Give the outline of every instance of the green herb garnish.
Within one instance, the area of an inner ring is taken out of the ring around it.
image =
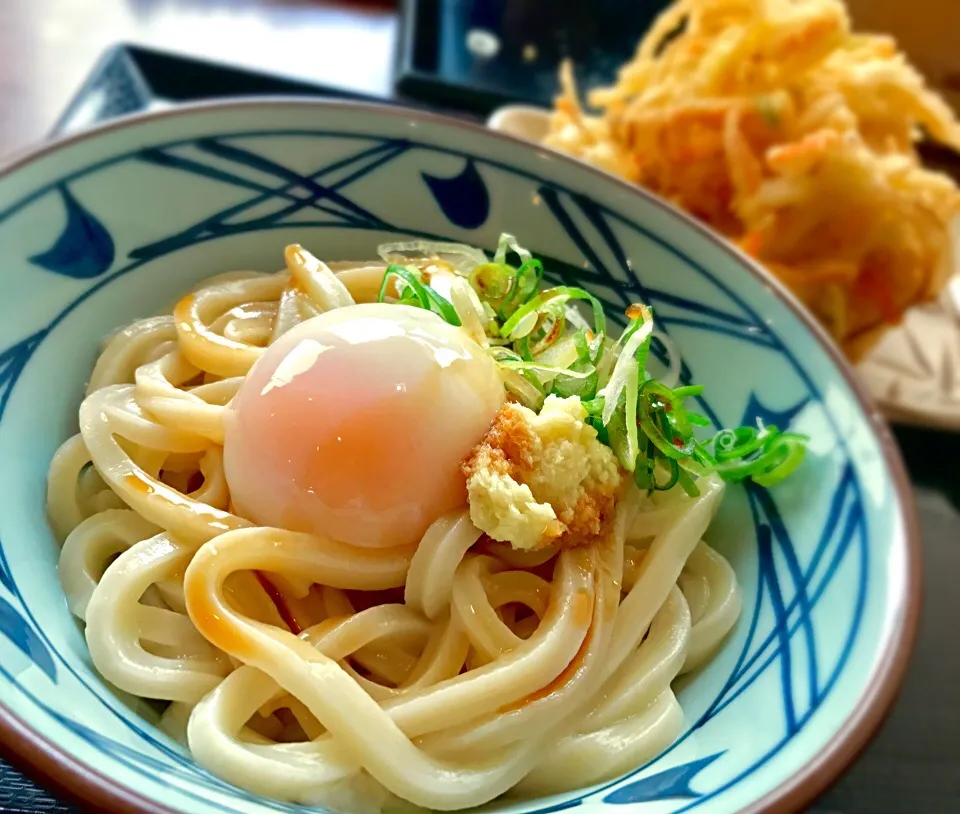
[[[468,326],[485,344],[502,371],[507,391],[519,402],[538,412],[547,396],[579,397],[587,413],[586,421],[597,430],[599,440],[613,450],[624,469],[632,473],[636,486],[648,491],[681,488],[689,495],[698,494],[695,478],[714,472],[732,483],[748,479],[765,488],[780,482],[797,468],[805,457],[807,437],[770,426],[727,428],[706,439],[696,437],[697,428],[709,426],[709,419],[686,406],[685,400],[702,396],[702,385],[669,387],[646,371],[655,325],[651,307],[636,303],[625,311],[629,322],[617,342],[609,339],[602,304],[586,290],[566,285],[541,289],[544,267],[510,235],[503,234],[492,260],[475,248],[458,244],[419,242],[384,244],[378,252],[388,263],[378,301],[393,301],[432,311],[451,324]],[[577,300],[590,305],[592,324],[574,307]],[[438,266],[450,268],[448,279],[444,287],[435,273]],[[396,280],[397,297],[388,297],[390,280]],[[443,289],[458,305],[440,294]]]
[[[378,302],[385,302],[389,281],[395,277],[402,281],[399,285],[401,292],[400,303],[417,306],[436,313],[446,321],[455,326],[461,326],[461,321],[456,311],[451,303],[439,294],[430,286],[423,283],[419,278],[416,270],[397,265],[389,265],[385,271],[378,297]]]

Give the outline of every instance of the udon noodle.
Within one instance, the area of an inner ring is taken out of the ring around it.
[[[593,784],[642,765],[674,741],[685,722],[671,682],[707,660],[738,618],[741,602],[733,570],[702,538],[721,500],[724,484],[715,474],[700,478],[698,498],[675,488],[645,495],[632,484],[618,504],[612,530],[593,546],[520,551],[482,535],[465,507],[436,518],[417,546],[362,548],[314,534],[256,525],[234,506],[224,472],[224,414],[248,371],[272,342],[298,323],[330,307],[375,300],[384,274],[383,264],[333,264],[344,289],[326,290],[297,267],[272,274],[237,272],[206,280],[170,314],[137,321],[105,342],[79,412],[80,432],[61,446],[50,469],[48,507],[51,526],[63,545],[58,568],[70,610],[85,623],[91,658],[104,679],[127,693],[168,703],[161,726],[186,741],[197,762],[233,784],[272,798],[375,811],[395,797],[429,809],[450,810],[479,805],[506,792],[538,796]]]

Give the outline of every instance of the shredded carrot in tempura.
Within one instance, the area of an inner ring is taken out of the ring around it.
[[[929,89],[889,36],[855,34],[842,0],[679,0],[661,14],[611,88],[596,89],[587,97],[596,114],[583,112],[568,63],[561,70],[562,88],[545,143],[648,187],[710,224],[771,270],[816,313],[853,358],[861,354],[913,304],[937,296],[952,270],[951,222],[960,208],[960,192],[947,176],[922,168],[915,147],[922,134],[960,150],[960,126],[950,108]]]

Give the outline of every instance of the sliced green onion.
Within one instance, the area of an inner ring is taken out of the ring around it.
[[[502,233],[499,238],[498,245],[494,258],[494,262],[498,263],[502,263],[506,262],[506,258],[509,251],[514,252],[520,259],[522,264],[532,259],[532,254],[526,249],[519,245],[516,239],[513,235],[506,233]]]
[[[517,371],[505,370],[503,379],[505,388],[524,406],[534,411],[540,411],[545,395],[542,391],[536,377],[526,371]]]
[[[546,395],[546,390],[543,384],[533,371],[520,365],[529,364],[524,362],[515,351],[504,347],[492,347],[488,350],[503,372],[505,387],[518,398],[523,405],[538,411]]]
[[[656,462],[656,457],[649,454],[649,441],[646,436],[641,434],[638,440],[639,454],[635,463],[634,474],[634,482],[640,489],[648,492],[654,490],[655,486],[654,469]]]
[[[637,415],[638,407],[639,373],[641,368],[638,364],[634,363],[628,372],[625,388],[625,418],[627,435],[626,440],[626,453],[630,466],[626,467],[629,472],[635,465],[638,452],[638,424]]]
[[[538,292],[544,275],[544,270],[542,262],[536,259],[528,259],[522,263],[517,272],[519,297],[525,301]]]
[[[560,286],[540,291],[545,267],[510,234],[503,233],[492,261],[481,251],[461,244],[414,241],[383,244],[378,252],[388,264],[377,299],[387,301],[388,282],[396,280],[398,302],[434,312],[449,323],[461,327],[491,354],[513,399],[538,412],[548,393],[564,398],[578,397],[586,412],[585,422],[596,430],[598,439],[612,449],[623,468],[631,472],[638,487],[648,491],[681,488],[687,495],[699,495],[696,478],[715,471],[728,482],[749,479],[761,487],[773,486],[791,474],[804,459],[806,437],[761,425],[722,430],[703,443],[694,436],[694,429],[713,423],[703,414],[686,408],[683,401],[703,395],[702,385],[671,386],[650,376],[646,369],[654,336],[663,343],[670,356],[669,385],[679,377],[679,357],[669,338],[655,331],[653,313],[647,305],[635,304],[626,309],[629,323],[616,342],[606,335],[606,320],[600,301],[580,287]],[[422,270],[428,264],[451,267],[457,274],[441,273],[432,286]],[[590,301],[593,327],[572,301]]]
[[[750,478],[760,485],[773,485],[789,475],[804,458],[806,436],[790,433],[779,433],[775,428],[767,427],[757,436],[762,438],[762,452],[754,457],[722,461],[717,465],[717,472],[724,478],[735,482]]]
[[[592,304],[596,332],[604,332],[606,323],[601,304],[593,295],[582,289],[574,287],[561,286],[546,290],[523,305],[502,325],[500,335],[507,338],[515,339],[525,335],[522,329],[529,328],[526,333],[532,331],[536,320],[530,321],[530,317],[540,310],[549,302],[556,301],[557,306],[572,299],[582,299],[587,300]]]
[[[805,436],[792,433],[782,433],[772,441],[765,456],[767,461],[762,471],[751,475],[752,481],[760,486],[769,487],[779,483],[791,474],[804,460],[806,453],[806,443],[809,439]]]
[[[752,427],[741,427],[734,429],[723,429],[713,439],[714,455],[718,462],[723,462],[743,459],[762,448],[768,439],[780,433],[775,427],[765,427],[763,433]]]
[[[587,331],[581,328],[575,332],[573,340],[577,353],[578,359],[591,359],[592,361],[590,342],[587,335]]]
[[[614,343],[602,333],[598,333],[591,345],[592,348],[595,343],[599,343],[594,356],[594,363],[597,368],[599,381],[601,387],[608,383],[612,375],[612,371],[618,358],[613,351]]]
[[[648,492],[654,490],[655,486],[655,481],[652,468],[656,459],[646,458],[643,456],[639,456],[634,469],[634,481],[638,488]]]
[[[566,307],[566,315],[569,323],[578,329],[584,329],[592,332],[592,327],[576,306],[567,304]]]
[[[632,305],[626,310],[626,314],[631,321],[624,330],[619,339],[617,345],[624,345],[632,337],[634,333],[645,325],[653,322],[653,314],[652,309],[644,305]]]
[[[651,345],[652,333],[647,336],[644,342],[642,342],[635,355],[640,369],[645,371]]]
[[[587,412],[588,416],[599,418],[602,413],[604,404],[604,398],[601,396],[588,400],[582,401],[582,405]]]
[[[602,391],[607,400],[603,417],[605,422],[608,420],[616,403],[626,384],[627,377],[631,366],[638,364],[636,357],[642,346],[649,338],[653,326],[652,319],[643,322],[631,335],[621,350],[615,364],[609,381]]]
[[[389,282],[392,277],[399,277],[405,285],[405,289],[402,293],[401,301],[407,304],[416,304],[425,310],[432,311],[440,316],[451,325],[460,326],[461,322],[452,304],[427,285],[424,285],[412,271],[402,266],[392,265],[387,268],[383,278],[378,296],[378,302],[385,302]],[[410,299],[405,296],[409,290],[412,295]]]
[[[500,330],[500,335],[506,338],[513,339],[522,338],[534,330],[540,318],[539,310],[551,297],[546,295],[550,292],[545,292],[522,306],[505,321]],[[559,294],[554,294],[553,297],[559,297]]]
[[[537,360],[550,365],[564,367],[570,367],[582,360],[577,351],[573,335],[568,330],[560,339],[536,355]]]
[[[603,425],[598,417],[592,416],[588,416],[585,422],[595,429],[597,433],[597,440],[604,445],[613,448],[609,440],[609,434],[607,428]]]
[[[486,346],[490,343],[486,333],[487,327],[490,321],[476,293],[467,280],[462,277],[455,277],[450,286],[450,301],[458,316],[464,329],[479,345]]]
[[[631,447],[625,415],[625,398],[621,395],[621,400],[610,421],[604,423],[608,432],[609,444],[623,468],[629,471],[633,470],[637,462],[637,445]]]
[[[595,337],[593,344],[588,338],[587,330],[581,328],[575,332],[571,338],[565,339],[564,350],[568,351],[571,342],[576,353],[576,359],[568,365],[569,369],[580,372],[589,368],[593,371],[592,375],[584,380],[580,380],[559,376],[555,379],[552,392],[561,397],[578,396],[582,402],[595,398],[600,378],[596,366],[599,356],[602,352],[602,335]]]
[[[430,306],[430,300],[426,294],[425,287],[413,272],[404,267],[396,265],[389,265],[383,277],[378,295],[378,302],[382,303],[386,301],[388,285],[392,277],[399,277],[406,285],[401,288],[401,300],[409,292],[417,302],[421,308],[429,310]]]
[[[518,308],[529,301],[539,290],[543,275],[543,266],[539,260],[528,260],[522,264],[520,268],[515,271],[514,285],[512,289],[500,304],[499,312],[503,319],[507,319]]]
[[[656,450],[651,449],[650,439],[641,432],[637,439],[637,446],[640,453],[637,458],[633,471],[633,481],[638,487],[646,492],[652,492],[656,487],[656,479],[654,475],[654,470],[657,464]]]
[[[682,400],[690,397],[694,397],[702,395],[704,389],[702,385],[688,385],[674,388],[673,393],[675,397]]]
[[[651,441],[656,448],[666,457],[682,457],[671,442],[666,436],[656,413],[652,413],[647,410],[641,410],[639,418],[640,426],[644,433]]]
[[[588,369],[591,373],[585,378],[565,374],[557,376],[553,382],[552,393],[562,398],[577,396],[582,402],[593,398],[596,394],[598,378],[594,366],[591,362],[578,359],[565,370],[578,374]]]
[[[761,471],[762,468],[757,459],[750,461],[731,462],[723,464],[718,464],[716,471],[724,480],[736,483],[745,480],[755,473]]]
[[[428,263],[432,261],[445,262],[465,277],[474,267],[488,262],[488,258],[483,251],[469,245],[449,242],[414,240],[385,243],[380,245],[377,250],[378,255],[389,265],[397,264],[404,265],[410,263]]]
[[[684,409],[671,390],[655,380],[649,379],[641,386],[639,414],[641,428],[659,450],[667,457],[678,459],[690,457],[695,448],[695,440]]]
[[[598,365],[603,357],[607,344],[606,336],[603,332],[599,332],[594,335],[589,344],[589,357],[594,364]]]
[[[658,491],[667,491],[677,484],[680,477],[681,469],[677,460],[672,458],[660,458],[656,460],[660,468],[666,468],[668,472],[666,480],[658,480],[656,476],[658,469],[657,465],[654,466],[653,473],[653,488]]]
[[[603,409],[603,397],[595,397],[586,400],[582,400],[581,403],[587,413],[585,422],[594,428],[597,432],[599,441],[607,446],[612,448],[612,444],[610,443],[608,430],[601,420],[600,415]]]
[[[456,311],[451,302],[440,295],[431,286],[425,286],[427,295],[431,303],[431,310],[435,312],[451,325],[461,327],[461,321]]]
[[[687,495],[691,497],[696,497],[700,495],[700,491],[692,477],[684,470],[681,467],[678,476],[678,483]]]
[[[694,445],[694,450],[692,454],[693,460],[705,468],[711,470],[717,466],[717,462],[704,445],[697,441]]]
[[[490,301],[498,301],[506,297],[516,288],[517,278],[517,270],[511,266],[501,263],[484,263],[473,268],[469,275],[469,281],[474,290],[484,299]]]
[[[591,365],[588,369],[581,371],[576,371],[570,368],[564,368],[545,365],[535,361],[520,360],[518,361],[502,361],[498,363],[501,367],[508,370],[529,371],[545,374],[549,376],[557,376],[561,375],[576,379],[585,379],[594,373],[595,369]]]
[[[543,309],[535,313],[537,317],[537,321],[533,329],[523,337],[532,342],[531,351],[534,356],[538,356],[559,341],[566,334],[566,318],[562,308],[557,308],[548,303]]]
[[[534,362],[533,353],[530,347],[529,335],[515,342],[513,346],[523,361]]]

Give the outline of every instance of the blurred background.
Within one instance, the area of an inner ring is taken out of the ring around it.
[[[85,0],[1,0],[0,5],[0,154],[7,155],[45,137],[106,49],[119,43],[130,43],[378,97],[391,97],[398,82],[406,97],[436,104],[464,101],[474,113],[484,114],[507,92],[531,100],[552,96],[557,58],[568,54],[584,62],[587,80],[604,79],[631,49],[648,23],[664,4],[663,0],[546,0]],[[847,0],[857,27],[892,32],[913,61],[956,107],[960,104],[960,59],[952,32],[960,31],[960,3],[955,0]],[[162,82],[168,73],[173,95],[208,95],[216,91],[207,72],[192,73],[162,62],[151,65],[150,83]]]

